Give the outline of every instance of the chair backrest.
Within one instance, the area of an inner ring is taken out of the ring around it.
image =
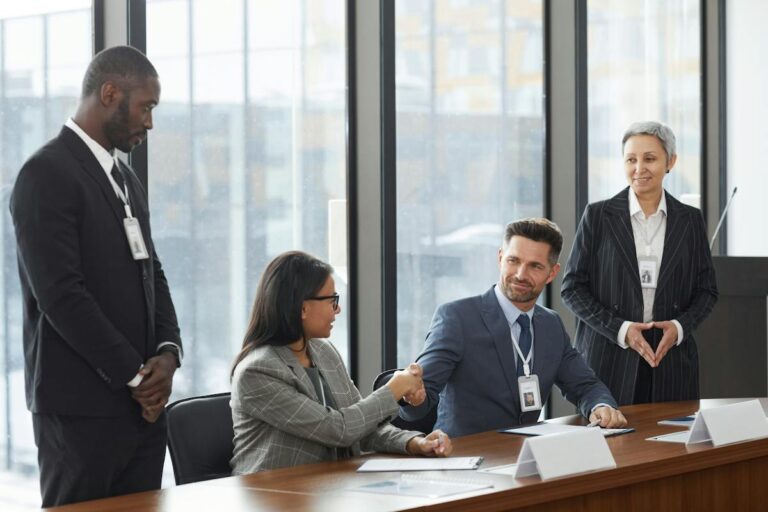
[[[166,407],[169,450],[177,485],[230,476],[231,470],[229,463],[233,453],[233,442],[234,434],[229,392],[210,395],[190,398],[177,401]]]
[[[425,434],[429,434],[434,428],[437,418],[437,406],[433,406],[427,414],[419,420],[409,421],[402,418],[398,415],[390,422],[395,426],[401,429],[419,431]],[[379,374],[374,381],[372,390],[376,390],[387,383],[392,377],[394,373],[400,369],[389,369]]]

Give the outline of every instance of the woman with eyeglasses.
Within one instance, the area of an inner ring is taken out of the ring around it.
[[[235,432],[233,457],[230,462],[234,474],[252,473],[257,471],[346,458],[359,454],[361,450],[432,456],[448,456],[452,450],[450,439],[439,430],[425,436],[420,432],[400,430],[387,422],[398,413],[400,398],[417,405],[425,399],[420,367],[414,363],[405,370],[396,372],[390,381],[364,399],[349,377],[340,355],[327,339],[340,308],[330,265],[306,253],[291,251],[279,255],[268,265],[259,282],[248,329],[233,368],[231,405]]]

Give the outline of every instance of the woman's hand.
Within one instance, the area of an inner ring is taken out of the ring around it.
[[[654,322],[642,323],[636,323],[632,322],[628,327],[625,340],[628,347],[634,350],[652,367],[656,367],[658,363],[656,355],[650,346],[645,340],[642,333],[644,331],[654,327]]]
[[[410,455],[415,455],[445,457],[449,456],[453,450],[451,441],[448,435],[439,430],[436,430],[425,437],[421,436],[417,436],[409,440],[407,446],[407,450]]]
[[[424,401],[426,395],[423,386],[422,377],[422,370],[419,364],[411,363],[408,368],[395,372],[392,377],[386,385],[392,393],[395,399],[398,400],[405,397],[412,405],[418,405]]]
[[[663,330],[662,338],[657,347],[655,354],[656,367],[658,365],[670,349],[676,344],[678,336],[677,326],[671,321],[658,321],[652,323],[655,327]]]

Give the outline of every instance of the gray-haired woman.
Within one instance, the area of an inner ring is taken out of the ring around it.
[[[718,297],[714,270],[703,219],[699,210],[681,203],[663,189],[663,180],[677,162],[675,136],[670,128],[658,122],[633,123],[622,137],[624,170],[629,186],[610,199],[588,205],[580,222],[564,276],[561,294],[564,301],[577,317],[575,346],[621,404],[699,399],[698,353],[692,332],[711,311]]]

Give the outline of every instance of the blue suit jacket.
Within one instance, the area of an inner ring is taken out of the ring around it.
[[[539,411],[521,413],[514,350],[510,336],[510,328],[492,288],[482,295],[462,299],[442,305],[435,312],[423,351],[416,361],[423,367],[427,400],[418,407],[408,406],[401,408],[400,414],[404,419],[412,421],[422,417],[438,402],[438,418],[435,427],[441,429],[453,437],[534,422],[538,419]],[[543,402],[548,399],[553,384],[557,384],[571,402],[577,404],[582,414],[587,416],[594,405],[603,403],[616,407],[615,400],[572,346],[559,316],[553,311],[536,305],[533,316],[534,342],[533,373],[538,376]]]

